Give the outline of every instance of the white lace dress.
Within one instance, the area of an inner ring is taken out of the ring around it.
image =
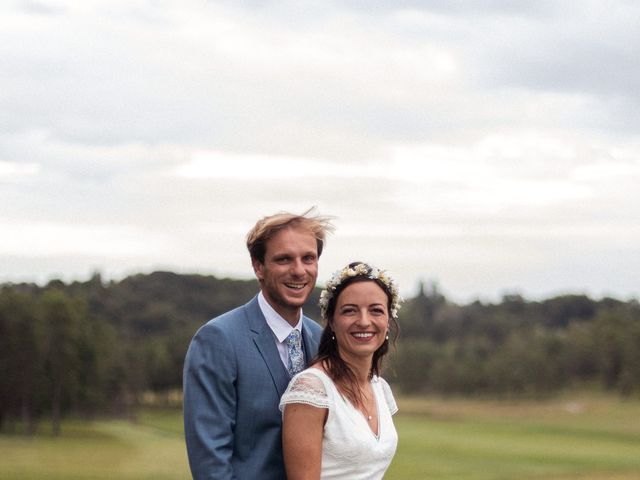
[[[398,438],[391,416],[397,412],[397,406],[388,383],[384,379],[374,376],[371,382],[377,405],[378,421],[378,436],[374,434],[363,414],[358,410],[344,397],[340,394],[333,382],[322,370],[310,368],[293,377],[280,402],[280,410],[284,412],[285,404],[302,403],[329,410],[324,430],[322,450],[321,479],[360,480],[382,479],[395,453]]]

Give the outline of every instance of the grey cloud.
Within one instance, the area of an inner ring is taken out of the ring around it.
[[[557,14],[546,20],[527,17],[515,18],[511,24],[496,20],[488,20],[484,30],[474,30],[469,23],[469,32],[476,40],[469,43],[468,59],[485,87],[490,89],[509,86],[568,93],[583,93],[613,97],[620,95],[637,99],[637,85],[640,80],[640,69],[636,60],[640,52],[640,33],[637,27],[640,16],[640,5],[624,2],[613,5],[596,2],[587,2],[578,10],[567,8],[569,4],[559,2]]]
[[[0,161],[40,165],[37,173],[1,184],[0,204],[12,206],[0,216],[2,222],[73,225],[70,235],[100,226],[117,239],[120,231],[136,231],[144,240],[166,242],[162,256],[103,258],[88,253],[68,263],[66,258],[12,258],[12,271],[59,271],[67,262],[75,273],[101,264],[118,271],[166,262],[183,269],[230,263],[215,257],[215,251],[237,240],[239,271],[251,273],[241,240],[252,219],[282,209],[301,211],[316,203],[322,212],[338,216],[339,229],[327,253],[337,269],[347,257],[370,255],[407,276],[435,276],[455,292],[493,291],[513,285],[542,290],[551,272],[577,272],[584,277],[554,278],[554,288],[586,284],[600,288],[602,279],[588,277],[579,254],[572,254],[577,232],[585,232],[592,254],[613,257],[596,228],[604,223],[621,238],[634,240],[638,233],[629,227],[638,216],[637,175],[573,178],[576,166],[634,160],[638,118],[637,20],[638,6],[626,2],[555,2],[459,1],[339,2],[113,2],[46,15],[48,3],[31,4],[32,12],[0,34],[0,103]],[[323,166],[307,178],[177,178],[167,174],[200,151],[239,155],[312,159]],[[633,260],[633,247],[617,241],[610,243]],[[332,175],[350,166],[353,178]],[[609,153],[622,145],[627,151],[624,158]],[[491,276],[491,285],[477,285],[480,276]],[[405,175],[393,176],[397,158]],[[389,175],[366,176],[372,167]],[[33,36],[30,21],[37,21],[39,34]]]
[[[60,15],[65,13],[66,9],[58,5],[54,5],[50,2],[31,0],[22,0],[17,2],[16,8],[26,13],[36,15]]]
[[[494,67],[484,83],[489,88],[507,85],[559,92],[596,94],[611,97],[622,96],[638,99],[638,91],[637,86],[640,82],[640,68],[636,60],[640,54],[640,34],[635,32],[622,40],[615,46],[605,40],[578,38],[567,38],[563,35],[541,30],[538,37],[529,39],[532,46],[528,47],[522,45],[510,46],[488,54],[484,58],[490,61]]]
[[[382,13],[407,9],[412,9],[466,17],[473,17],[498,14],[507,15],[523,15],[546,16],[555,10],[557,2],[546,0],[531,2],[526,2],[510,0],[487,0],[483,1],[465,0],[400,0],[391,2],[384,0],[349,0],[344,2],[333,2],[338,5],[344,5],[354,10],[369,13]]]

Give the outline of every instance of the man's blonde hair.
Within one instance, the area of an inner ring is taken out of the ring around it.
[[[309,230],[315,236],[317,243],[317,253],[320,258],[327,233],[333,232],[334,228],[331,222],[331,217],[319,215],[316,211],[316,207],[312,207],[300,215],[298,215],[286,212],[282,212],[260,219],[248,233],[246,239],[246,244],[250,254],[252,261],[258,261],[264,263],[267,242],[277,233],[282,230],[288,228],[300,228]]]

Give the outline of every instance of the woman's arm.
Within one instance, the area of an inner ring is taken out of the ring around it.
[[[285,466],[288,480],[316,480],[320,479],[322,452],[322,443],[324,427],[328,412],[328,408],[321,408],[301,403],[290,403],[285,406],[283,420],[283,447]]]

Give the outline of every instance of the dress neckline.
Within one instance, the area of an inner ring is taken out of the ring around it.
[[[336,391],[343,402],[345,404],[356,413],[356,414],[364,423],[366,428],[377,441],[379,441],[381,432],[382,424],[380,412],[379,397],[375,384],[378,384],[378,377],[374,375],[369,382],[372,387],[372,391],[375,402],[376,413],[378,421],[378,428],[377,434],[372,428],[372,427],[362,411],[358,409],[352,404],[350,400],[341,393],[334,382],[327,373],[320,369],[315,367],[311,367],[307,370],[313,370],[321,374],[325,378],[330,381],[332,388]]]

